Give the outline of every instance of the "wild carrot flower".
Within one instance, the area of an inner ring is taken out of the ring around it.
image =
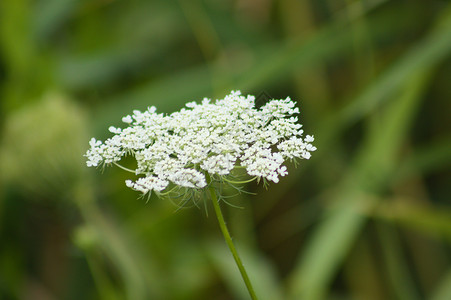
[[[270,101],[259,109],[255,107],[255,97],[250,95],[244,98],[239,91],[233,91],[228,96],[213,103],[206,98],[200,103],[190,102],[182,109],[169,115],[156,113],[156,108],[152,106],[143,112],[137,110],[121,119],[128,126],[124,128],[109,127],[109,131],[115,135],[103,142],[92,138],[90,142],[90,148],[86,154],[88,167],[114,164],[139,176],[136,180],[125,180],[127,186],[144,194],[156,193],[160,196],[175,198],[190,199],[197,195],[209,192],[221,230],[252,299],[258,299],[246,271],[237,252],[223,217],[217,198],[218,190],[224,184],[235,185],[246,181],[236,181],[236,173],[245,172],[254,180],[278,182],[280,177],[288,174],[286,166],[283,165],[286,160],[309,159],[316,148],[311,144],[314,140],[313,136],[307,135],[303,137],[302,125],[297,123],[299,110],[290,98]],[[128,154],[136,159],[136,167],[133,171],[117,163]]]
[[[226,180],[233,178],[233,169],[242,168],[254,179],[277,183],[280,176],[288,175],[287,168],[283,165],[286,160],[309,159],[316,148],[311,144],[315,139],[310,135],[303,136],[302,124],[297,123],[299,110],[290,98],[282,100],[271,100],[259,109],[255,108],[255,97],[251,95],[244,96],[238,91],[232,91],[228,96],[214,102],[206,98],[200,103],[190,102],[179,111],[168,115],[158,114],[154,105],[143,112],[137,110],[121,119],[128,126],[124,128],[109,127],[109,131],[115,135],[103,142],[92,138],[90,142],[90,148],[86,154],[88,167],[115,164],[119,166],[118,162],[127,155],[135,156],[137,169],[131,170],[139,178],[135,180],[127,180],[125,185],[144,194],[154,191],[161,195],[173,185],[187,189],[202,189],[207,186],[207,176]]]

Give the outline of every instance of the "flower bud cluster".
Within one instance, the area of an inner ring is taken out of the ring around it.
[[[92,138],[90,142],[90,148],[85,155],[87,159],[87,166],[117,164],[124,156],[133,155],[137,164],[134,173],[139,177],[136,181],[126,180],[127,186],[144,194],[154,191],[160,193],[166,190],[170,184],[190,189],[201,189],[207,186],[207,174],[211,177],[227,177],[236,168],[241,167],[252,177],[277,183],[280,176],[287,176],[287,169],[283,164],[286,159],[308,159],[316,148],[311,144],[314,140],[313,136],[307,135],[303,139],[303,132],[296,116],[300,111],[290,98],[270,101],[259,109],[255,108],[255,97],[250,95],[245,97],[238,91],[232,91],[229,95],[213,103],[207,97],[200,103],[190,102],[181,110],[168,115],[157,113],[154,106],[143,112],[137,110],[121,119],[129,126],[122,129],[111,126],[108,130],[115,135],[103,142]]]

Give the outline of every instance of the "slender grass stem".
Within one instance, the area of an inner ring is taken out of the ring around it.
[[[239,270],[244,281],[248,291],[251,297],[251,299],[256,300],[258,299],[256,295],[252,285],[242,262],[234,245],[231,237],[227,227],[217,198],[215,189],[210,186],[210,190],[211,198],[214,208],[222,233],[229,248],[232,254],[236,264]]]

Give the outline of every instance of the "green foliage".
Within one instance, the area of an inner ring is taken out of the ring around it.
[[[211,205],[179,210],[173,203],[152,197],[148,203],[123,185],[127,174],[109,167],[103,174],[85,168],[82,156],[92,135],[102,140],[109,125],[119,126],[120,117],[154,104],[162,113],[177,110],[188,101],[221,97],[233,89],[256,95],[264,92],[277,99],[289,96],[300,103],[302,124],[315,135],[316,153],[297,168],[290,166],[289,175],[266,189],[251,183],[247,191],[226,200],[237,207],[223,205],[230,230],[259,298],[267,299],[450,299],[451,243],[451,152],[449,84],[451,77],[451,5],[446,1],[254,1],[130,1],[14,0],[0,3],[0,299],[248,299],[248,294],[218,229]]]

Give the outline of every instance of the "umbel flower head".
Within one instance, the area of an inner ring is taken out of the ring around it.
[[[187,192],[197,192],[202,190],[213,180],[229,183],[235,182],[237,172],[244,170],[253,179],[277,183],[280,176],[288,175],[287,168],[283,165],[286,160],[309,159],[316,148],[311,144],[315,139],[310,135],[303,136],[302,124],[297,123],[299,110],[290,98],[282,100],[271,100],[259,109],[255,108],[255,97],[251,95],[244,96],[238,91],[232,91],[228,96],[214,102],[206,98],[200,103],[190,102],[179,111],[168,115],[156,112],[154,105],[143,112],[137,110],[121,119],[128,126],[122,129],[111,126],[108,130],[115,135],[103,142],[92,138],[90,142],[90,148],[86,154],[88,167],[115,164],[134,173],[139,178],[125,181],[127,186],[144,194],[155,192],[161,196],[168,195],[175,191],[180,194]],[[117,163],[128,154],[136,158],[136,170],[130,170]]]

